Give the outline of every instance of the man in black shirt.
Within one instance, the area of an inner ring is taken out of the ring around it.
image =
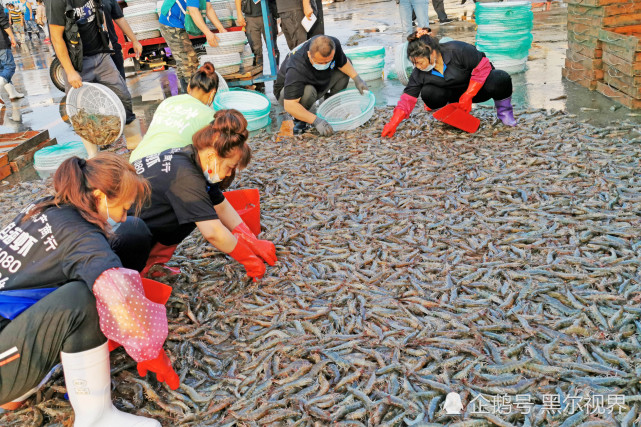
[[[329,136],[334,132],[330,124],[310,111],[316,102],[324,96],[327,98],[346,88],[350,77],[354,80],[357,89],[363,94],[368,88],[345,55],[337,38],[321,35],[312,38],[297,49],[290,52],[285,59],[279,71],[277,79],[274,85],[274,94],[286,111],[294,117],[295,122],[294,133],[302,133],[307,129],[308,124],[312,124],[322,136]]]
[[[235,0],[238,17],[237,26],[244,26],[250,46],[255,57],[254,65],[263,65],[263,52],[261,38],[265,36],[265,31],[262,11],[261,0],[256,1],[252,0]],[[276,62],[278,65],[280,53],[277,46],[277,42],[276,5],[275,0],[268,0],[268,6],[267,10],[269,15],[267,19],[270,24],[270,34]]]
[[[119,43],[117,34],[114,26],[114,22],[119,26],[127,38],[132,42],[134,51],[138,59],[142,52],[142,47],[125,18],[120,6],[116,0],[102,0],[105,16],[105,22],[109,36],[114,52],[112,55],[112,59],[122,77],[125,78],[124,59],[121,46]]]
[[[70,0],[73,10],[73,17],[76,21],[82,46],[82,66],[78,69],[74,68],[67,44],[65,29],[67,22],[65,12],[67,5],[67,0],[51,0],[46,2],[46,14],[49,24],[51,40],[58,58],[65,72],[67,89],[81,87],[83,80],[103,84],[113,91],[122,102],[126,112],[126,124],[133,122],[136,117],[133,112],[131,96],[126,85],[125,79],[121,76],[110,55],[112,51],[104,23],[105,19],[101,1],[97,0]]]

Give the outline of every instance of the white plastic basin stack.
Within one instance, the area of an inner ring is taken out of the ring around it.
[[[246,33],[240,31],[232,31],[225,33],[217,33],[218,43],[218,47],[212,47],[206,44],[206,55],[201,56],[201,62],[209,61],[213,63],[219,73],[223,75],[233,74],[239,72],[241,63],[241,55],[247,43]]]
[[[75,156],[85,159],[88,157],[87,151],[82,142],[78,141],[67,142],[43,148],[37,151],[34,155],[34,167],[41,179],[45,179],[53,175],[61,163],[68,158]]]
[[[529,52],[532,42],[533,15],[530,1],[511,1],[496,3],[476,3],[476,21],[477,25],[476,44],[478,50],[484,52],[496,68],[512,74],[525,71]]]
[[[206,62],[211,62],[214,66],[217,72],[221,75],[226,75],[236,73],[240,70],[241,58],[239,53],[229,53],[231,54],[209,55],[202,55],[200,58],[200,66]]]
[[[245,69],[252,66],[254,61],[255,56],[253,53],[249,44],[245,44],[243,51],[240,54],[240,56],[242,64],[242,68]]]
[[[128,6],[123,9],[123,13],[133,32],[139,40],[160,37],[159,9],[157,0],[137,0],[133,1],[128,1]]]
[[[221,94],[220,93],[229,91],[229,87],[226,82],[222,75],[218,72],[216,72],[218,76],[219,81],[218,84],[217,94]]]
[[[385,48],[381,46],[363,46],[361,47],[346,49],[343,51],[352,63],[355,69],[363,80],[367,81],[383,78],[383,71],[385,64]]]
[[[410,61],[407,57],[407,50],[408,42],[403,42],[405,43],[400,44],[395,47],[395,59],[394,68],[400,83],[406,86],[409,82],[409,77],[411,74],[414,67]]]
[[[215,0],[210,2],[217,16],[224,28],[228,28],[233,26],[236,16],[235,3],[225,0]],[[213,29],[213,24],[206,19],[208,26]]]

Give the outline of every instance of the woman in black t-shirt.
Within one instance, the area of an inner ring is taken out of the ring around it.
[[[104,277],[130,283],[129,277],[134,272],[122,268],[122,262],[110,247],[109,236],[121,222],[136,223],[138,227],[145,227],[141,221],[127,220],[127,210],[144,199],[148,193],[148,185],[125,160],[114,154],[102,153],[88,161],[75,157],[62,162],[54,177],[55,195],[28,206],[10,223],[0,230],[0,404],[9,409],[15,409],[47,380],[47,375],[58,362],[62,362],[69,400],[75,412],[75,426],[161,426],[157,421],[118,411],[111,403],[108,340],[102,332],[95,296],[109,287]]]
[[[516,126],[511,100],[512,90],[511,77],[507,72],[495,69],[484,53],[477,50],[475,46],[459,41],[452,41],[441,44],[434,38],[429,35],[429,29],[420,29],[408,38],[407,56],[415,67],[410,75],[409,82],[396,107],[389,123],[384,126],[382,137],[392,137],[399,124],[410,115],[420,95],[427,110],[438,109],[450,103],[458,102],[460,108],[467,112],[471,112],[472,104],[494,99],[498,118],[507,126]]]
[[[153,236],[151,253],[143,274],[155,264],[162,264],[170,259],[176,247],[197,227],[208,242],[221,251],[228,254],[245,267],[248,275],[255,279],[261,278],[265,272],[265,262],[272,266],[276,261],[275,247],[271,242],[257,239],[223,195],[220,186],[224,181],[229,181],[237,169],[245,168],[251,159],[251,151],[246,141],[248,137],[247,122],[241,113],[236,110],[220,110],[215,114],[213,122],[193,135],[193,144],[185,147],[172,149],[137,160],[133,164],[139,174],[147,178],[151,186],[151,203],[144,207],[140,214]],[[123,230],[121,234],[128,235],[128,230]]]

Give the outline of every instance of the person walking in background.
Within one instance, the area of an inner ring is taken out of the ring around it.
[[[404,40],[413,33],[413,24],[412,13],[416,14],[416,20],[418,28],[425,28],[429,27],[428,6],[428,0],[399,0],[399,10],[403,35],[403,40]]]
[[[218,46],[218,39],[214,32],[210,30],[203,18],[199,0],[165,0],[159,17],[160,31],[172,53],[176,63],[176,73],[182,93],[187,93],[188,85],[191,77],[199,67],[199,61],[184,24],[187,13],[197,28],[205,35],[208,45],[214,47]],[[209,0],[206,0],[206,7],[205,12],[207,17],[221,34],[227,31],[218,18]]]
[[[114,52],[111,56],[113,61],[124,80],[125,78],[124,59],[121,46],[118,41],[118,36],[115,30],[114,23],[116,23],[123,33],[132,43],[136,58],[139,59],[143,49],[125,18],[121,8],[116,0],[102,0],[104,15],[105,13],[105,23]]]
[[[37,0],[36,15],[36,24],[41,28],[45,35],[44,43],[50,43],[49,32],[46,17],[46,13],[44,4],[43,0]]]
[[[281,22],[281,28],[285,36],[290,51],[307,40],[307,32],[301,22],[305,16],[311,16],[313,9],[311,5],[311,0],[276,0],[278,12]]]
[[[238,26],[245,27],[245,31],[251,48],[254,55],[254,65],[263,65],[263,55],[262,40],[265,36],[265,30],[263,21],[261,4],[260,0],[256,2],[253,0],[235,0],[236,9],[238,18],[237,23]],[[280,54],[277,45],[277,40],[276,5],[275,0],[268,0],[267,9],[269,14],[268,18],[271,28],[271,38],[276,60],[276,64],[278,64]]]
[[[453,21],[453,19],[452,18],[448,18],[444,5],[444,0],[432,0],[432,4],[437,14],[440,24],[445,24]]]
[[[31,42],[34,35],[37,41],[39,38],[39,33],[38,28],[35,22],[33,9],[31,3],[27,0],[23,0],[25,1],[20,3],[23,10],[24,26],[25,33],[27,33]]]
[[[323,11],[322,0],[311,0],[311,4],[313,12],[317,19],[316,21],[307,34],[307,38],[310,39],[317,35],[324,35],[324,18]]]
[[[0,10],[0,25],[3,30],[1,35],[0,33],[0,86],[3,86],[12,100],[18,99],[24,97],[22,93],[17,92],[11,81],[16,69],[16,65],[14,59],[11,48],[16,46],[16,42],[15,37],[10,25],[9,18],[5,15],[4,10]]]
[[[19,44],[24,42],[25,38],[24,29],[24,22],[23,15],[19,8],[10,2],[8,5],[9,9],[9,17],[11,25],[15,38]]]

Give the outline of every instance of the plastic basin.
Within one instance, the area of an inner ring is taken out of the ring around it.
[[[241,90],[232,90],[222,93],[217,94],[212,105],[216,111],[224,109],[235,109],[241,112],[247,120],[262,118],[271,111],[271,101],[264,95],[254,91],[245,90]]]
[[[350,130],[358,127],[365,123],[372,117],[376,100],[374,94],[368,90],[362,96],[357,89],[349,89],[341,92],[331,97],[321,104],[316,113],[326,120],[332,127],[336,131]]]

